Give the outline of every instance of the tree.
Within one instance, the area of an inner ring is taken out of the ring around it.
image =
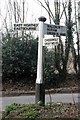
[[[60,0],[54,1],[55,12],[55,16],[54,14],[51,10],[49,2],[49,0],[45,1],[47,0],[44,0],[45,4],[45,5],[40,1],[38,0],[38,1],[41,5],[48,13],[50,19],[50,23],[51,23],[51,19],[55,24],[60,25],[61,18],[62,18],[64,12],[65,16],[67,29],[67,34],[65,42],[65,49],[63,48],[64,46],[60,36],[58,35],[57,35],[59,38],[59,43],[57,47],[56,45],[55,52],[55,66],[60,74],[63,73],[61,74],[65,75],[67,71],[67,67],[68,57],[70,49],[72,49],[72,51],[74,58],[74,65],[76,70],[76,55],[73,43],[73,32],[74,28],[73,30],[74,23],[72,21],[72,15],[71,17],[72,9],[71,0],[68,1],[70,2],[65,1],[67,2],[63,2],[62,0],[63,9],[61,13],[60,10]],[[66,10],[67,7],[67,12]],[[67,4],[68,2],[68,6]]]
[[[71,17],[72,11],[72,7],[71,0],[69,0],[68,7],[68,15],[66,25],[67,23],[67,42],[66,40],[67,43],[65,51],[67,52],[65,52],[66,54],[66,61],[67,59],[66,64],[67,65],[69,53],[69,52],[71,48],[72,55],[73,53],[74,60],[74,64],[75,68],[74,66],[75,70],[77,70],[76,67],[75,63],[76,65],[76,54],[74,46],[73,37],[74,27],[73,29],[74,25],[74,24]]]
[[[2,54],[3,52],[2,56],[3,62],[2,64],[3,70],[2,69],[3,75],[3,81],[8,79],[8,80],[12,79],[14,80],[18,80],[19,78],[23,78],[28,77],[26,78],[31,78],[32,75],[33,79],[35,79],[36,75],[37,58],[37,39],[33,39],[35,38],[30,34],[26,37],[25,35],[24,43],[23,44],[22,37],[17,38],[15,37],[11,37],[9,33],[9,35],[3,36],[2,41],[3,45],[2,46]]]

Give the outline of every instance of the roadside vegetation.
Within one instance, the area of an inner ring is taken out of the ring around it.
[[[78,120],[80,119],[79,117],[79,113],[78,104],[74,104],[70,103],[69,104],[65,103],[48,103],[44,106],[37,105],[33,104],[27,105],[24,104],[22,105],[14,103],[11,105],[6,107],[6,109],[4,113],[3,112],[3,116],[4,120],[6,120],[6,118],[12,119],[11,118],[15,119],[13,118],[17,119],[19,118],[23,119],[21,118],[33,119],[31,118],[35,119],[33,118],[39,119],[44,118],[50,120],[50,118],[57,118],[55,119],[62,118],[73,118],[73,120],[76,119],[74,120]]]
[[[3,35],[2,44],[3,44],[2,49],[2,60],[3,58],[2,64],[3,82],[3,86],[6,83],[15,84],[13,83],[24,81],[26,78],[26,83],[30,82],[28,81],[32,82],[32,84],[35,82],[36,78],[37,62],[37,58],[38,38],[35,39],[34,36],[30,35],[32,34],[27,35],[29,36],[24,38],[24,41],[22,41],[22,37],[16,38],[18,37],[11,37],[11,36],[9,33],[7,36]],[[44,79],[46,83],[50,83],[50,82],[55,85],[56,85],[58,81],[60,84],[60,80],[58,79],[59,77],[59,73],[57,76],[55,73],[55,53],[53,49],[50,52],[45,46],[44,51]]]
[[[59,34],[55,36],[59,37],[59,43],[52,49],[50,50],[46,48],[48,47],[43,47],[43,78],[45,82],[45,86],[47,89],[52,88],[58,88],[67,86],[70,87],[75,86],[79,87],[80,79],[80,65],[79,44],[79,37],[77,32],[77,55],[74,45],[74,40],[73,42],[75,30],[76,32],[78,30],[74,28],[78,26],[77,25],[77,21],[73,22],[72,15],[72,1],[70,0],[68,2],[62,3],[63,9],[62,13],[60,15],[60,4],[59,2],[55,2],[55,16],[52,12],[49,5],[49,0],[44,0],[46,5],[46,7],[38,0],[37,0],[41,5],[43,7],[47,10],[51,24],[54,22],[55,25],[60,25],[60,21],[64,13],[65,17],[65,21],[64,22],[67,29],[67,33],[64,45],[63,43],[63,39]],[[5,34],[2,30],[2,42],[2,72],[3,86],[2,90],[5,91],[10,90],[8,91],[21,90],[25,90],[23,91],[30,90],[34,90],[36,77],[37,71],[37,64],[38,44],[38,37],[35,38],[33,34],[30,32],[27,34],[24,30],[19,32],[14,32],[11,26],[10,31],[7,27],[7,19],[5,16],[4,23],[5,24],[4,28],[6,28]],[[74,104],[70,103],[69,104],[63,103],[49,103],[44,106],[36,105],[23,105],[17,104],[15,103],[11,105],[6,107],[5,112],[3,112],[3,119],[10,118],[8,119],[17,118],[42,118],[57,118],[55,119],[61,118],[65,118],[80,119],[79,117],[80,115],[78,105],[79,107],[79,103],[76,104],[74,101]],[[67,66],[69,61],[69,55],[71,51],[73,61],[69,62],[73,64],[73,68],[75,72],[68,74]],[[14,18],[22,16],[18,14],[22,13],[18,10],[15,14]],[[9,8],[8,13],[12,14],[10,9],[12,8],[11,5],[11,1],[9,0],[10,10]],[[16,3],[14,1],[14,8],[16,7]],[[17,5],[17,7],[19,7],[20,8],[21,7]],[[24,8],[24,4],[23,2],[23,6]],[[16,18],[19,19],[21,18]],[[24,24],[24,19],[23,22]]]
[[[23,38],[19,37],[11,37],[11,36],[9,33],[7,36],[3,35],[2,44],[3,44],[2,49],[2,64],[3,84],[3,91],[10,90],[10,91],[19,90],[34,90],[36,77],[37,65],[37,54],[38,42],[38,38],[34,38],[34,36],[30,34],[29,34],[27,38],[25,36],[24,41],[20,40]],[[56,64],[55,53],[54,49],[53,49],[49,51],[45,46],[44,48],[44,67],[44,74],[43,79],[44,77],[45,85],[46,89],[51,88],[64,87],[62,86],[67,87],[65,86],[71,87],[68,85],[71,85],[73,87],[78,86],[78,78],[77,74],[72,73],[70,76],[66,71],[65,75],[63,71],[62,73],[58,71],[55,64]],[[57,60],[60,59],[58,58],[57,58]],[[59,57],[58,55],[56,56]],[[58,63],[58,61],[56,62]]]
[[[14,90],[20,86],[22,83],[22,86],[20,87],[27,85],[27,87],[32,84],[34,86],[36,78],[37,71],[37,67],[38,41],[38,36],[36,39],[34,36],[31,32],[27,32],[29,33],[23,31],[17,32],[19,31],[14,32],[11,27],[11,30],[8,29],[6,24],[6,32],[4,33],[2,33],[2,66],[3,92],[5,89],[6,91],[6,86],[11,85],[15,85]],[[69,76],[67,67],[69,67],[71,63],[73,65],[74,72],[72,74],[71,72],[72,80],[75,79],[74,81],[79,80],[80,69],[79,62],[80,61],[79,54],[76,54],[75,48],[74,47],[74,43],[73,38],[74,40],[74,35],[76,23],[73,22],[72,17],[72,4],[71,0],[69,0],[66,7],[66,3],[63,2],[63,10],[62,15],[65,14],[65,25],[67,29],[67,34],[65,37],[65,41],[64,45],[62,41],[63,41],[61,36],[59,35],[56,36],[59,37],[59,43],[50,50],[51,49],[47,49],[47,47],[43,47],[43,78],[47,87],[49,86],[56,87],[60,87],[60,86],[63,82],[63,84],[69,79],[67,79]],[[46,7],[46,9],[49,15],[50,21],[54,20],[53,21],[56,25],[60,25],[60,21],[62,17],[59,13],[60,13],[60,3],[55,3],[55,16],[54,13],[52,13],[50,9],[49,2],[49,0],[48,1],[45,1]],[[71,51],[73,61],[71,61],[69,60],[70,54]],[[44,5],[38,0],[38,1],[42,6],[43,7]],[[57,10],[59,7],[59,11],[57,13]],[[68,66],[68,62],[70,62],[70,64]],[[53,17],[55,19],[52,19],[52,15]],[[10,3],[9,5],[11,5],[11,0]],[[77,44],[78,45],[79,45],[78,41]],[[7,87],[8,89],[10,86],[9,87]]]

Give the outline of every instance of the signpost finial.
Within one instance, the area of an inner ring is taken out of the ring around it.
[[[42,15],[39,19],[39,21],[45,22],[46,20],[47,19],[43,16]]]

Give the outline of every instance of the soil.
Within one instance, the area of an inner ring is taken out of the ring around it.
[[[15,96],[24,95],[29,94],[27,95],[31,94],[35,94],[35,82],[32,83],[30,80],[27,84],[26,81],[26,79],[23,79],[17,82],[14,82],[11,80],[2,84],[2,96]],[[68,76],[65,82],[62,83],[57,85],[58,86],[56,86],[52,84],[49,85],[49,84],[45,86],[45,91],[47,95],[49,92],[52,93],[78,93],[80,90],[79,83],[79,79],[75,78],[77,77],[69,76],[71,77]]]
[[[15,118],[15,120],[19,118],[22,118],[22,119],[23,120],[23,118],[27,118],[29,119],[30,118],[35,118],[36,120],[39,119],[45,118],[45,120],[48,119],[46,120],[51,120],[51,118],[56,118],[58,120],[58,118],[64,118],[64,119],[68,118],[72,118],[72,120],[74,120],[74,119],[74,118],[78,118],[79,119],[75,119],[75,120],[80,120],[80,117],[79,104],[75,104],[69,103],[70,104],[64,103],[51,103],[53,104],[48,103],[48,104],[44,106],[34,105],[22,105],[18,104],[12,105],[6,109],[6,110],[3,115],[4,120],[6,120],[6,118],[13,119],[11,118]]]

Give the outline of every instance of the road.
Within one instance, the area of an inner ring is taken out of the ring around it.
[[[4,110],[6,106],[7,106],[13,103],[26,104],[31,104],[35,103],[35,96],[33,95],[29,96],[31,95],[27,96],[23,96],[11,97],[5,97],[1,98],[0,96],[0,110]],[[78,102],[80,102],[80,94],[76,93],[74,94],[51,94],[52,103],[53,102],[60,102],[69,103],[73,103],[73,101]],[[46,95],[45,98],[46,103],[49,102],[50,102],[50,96],[48,95]],[[2,108],[1,106],[2,104]]]

